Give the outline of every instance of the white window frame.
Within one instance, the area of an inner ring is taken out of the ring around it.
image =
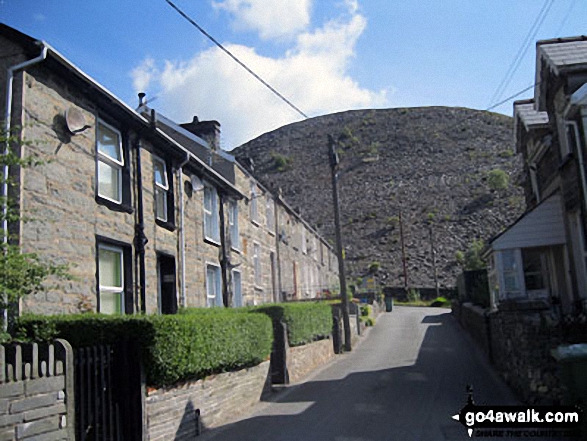
[[[121,205],[123,197],[123,184],[124,152],[122,144],[122,136],[120,131],[114,127],[99,119],[98,119],[96,127],[96,155],[97,159],[96,170],[96,181],[97,193],[100,197],[116,203]],[[118,178],[118,199],[114,199],[100,192],[100,162],[111,168],[117,170]],[[118,148],[121,160],[113,158],[107,154],[100,151],[99,144],[99,134],[100,126],[102,126],[116,134],[118,138]]]
[[[100,251],[103,250],[116,253],[120,255],[120,263],[121,285],[120,287],[102,285],[102,281],[99,277],[99,306],[98,311],[99,313],[112,314],[102,311],[102,293],[120,294],[120,302],[119,306],[121,315],[125,314],[125,292],[124,288],[125,284],[124,275],[125,264],[124,259],[124,252],[123,248],[102,243],[98,243],[98,275],[100,272]]]
[[[257,200],[259,196],[258,192],[258,188],[255,183],[251,183],[251,188],[250,209],[250,213],[251,221],[258,226],[260,222],[259,219],[258,203]]]
[[[168,203],[169,185],[169,181],[167,171],[167,165],[165,161],[157,156],[153,155],[153,176],[155,187],[154,202],[155,200],[155,209],[156,219],[164,222],[168,222]],[[164,183],[158,183],[156,177],[155,167],[155,163],[157,163],[162,167],[163,175]],[[158,195],[162,195],[163,199],[164,211],[162,218],[161,213],[158,213],[158,206],[157,199]]]
[[[242,286],[242,274],[240,270],[232,269],[232,281],[233,299],[233,303],[234,307],[243,307]],[[238,285],[236,282],[237,278],[236,275],[238,275]]]
[[[231,244],[231,248],[239,252],[241,248],[239,230],[239,211],[238,202],[233,200],[229,202],[228,213],[229,228],[230,234]]]
[[[500,300],[513,300],[526,298],[524,283],[524,278],[522,258],[520,249],[509,249],[505,250],[498,251],[498,260],[500,280]],[[515,268],[509,272],[513,276],[515,276],[519,287],[519,295],[511,295],[509,294],[518,291],[506,291],[505,277],[506,273],[504,265],[504,253],[509,253],[509,252],[513,253],[515,264]]]
[[[261,259],[261,247],[259,243],[253,241],[253,253],[254,275],[254,283],[257,288],[261,288],[263,284],[263,279]]]
[[[267,195],[266,200],[266,226],[270,234],[275,234],[275,212],[274,199]]]
[[[203,220],[204,238],[216,244],[220,243],[219,211],[219,197],[216,188],[205,183],[203,194],[203,209],[204,213]],[[209,210],[206,206],[206,193],[211,191],[211,206]],[[210,235],[208,235],[208,231],[210,228]]]
[[[206,291],[206,307],[223,307],[222,289],[221,270],[219,265],[214,263],[207,262],[205,269]],[[209,274],[209,270],[212,270],[214,273],[214,280],[210,280]],[[210,295],[212,287],[214,290],[213,295]]]

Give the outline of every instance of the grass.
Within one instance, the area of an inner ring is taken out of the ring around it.
[[[394,300],[394,305],[401,306],[408,306],[431,307],[438,307],[451,308],[451,301],[443,297],[438,297],[432,300],[419,300],[403,302],[398,301]]]

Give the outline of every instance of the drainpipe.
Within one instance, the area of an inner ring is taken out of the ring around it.
[[[220,236],[221,244],[221,257],[220,261],[221,269],[222,284],[223,302],[225,307],[231,307],[231,296],[229,291],[227,271],[228,267],[228,261],[225,225],[225,213],[224,206],[225,200],[224,195],[220,192],[219,197]]]
[[[47,56],[48,50],[44,43],[40,43],[42,47],[41,54],[34,58],[19,64],[12,66],[7,69],[6,95],[5,113],[4,117],[5,125],[5,135],[7,138],[3,151],[3,156],[8,153],[10,147],[8,141],[11,127],[13,92],[13,85],[14,75],[17,71],[22,70],[30,66],[41,62],[45,60]],[[7,179],[9,171],[8,165],[4,164],[2,172],[3,176],[2,191],[4,198],[2,209],[3,215],[2,225],[3,235],[3,243],[5,248],[4,252],[6,252],[6,246],[8,243],[8,222],[7,218],[8,210],[7,204],[8,188],[8,184]],[[3,324],[4,330],[6,330],[8,317],[6,308],[2,311],[3,317]],[[4,297],[7,294],[3,293]]]
[[[185,263],[185,240],[184,225],[185,209],[184,202],[183,179],[183,167],[188,163],[190,158],[189,153],[186,153],[186,158],[179,166],[177,171],[179,188],[180,220],[179,233],[181,268],[181,284],[180,303],[182,307],[186,307],[185,271],[186,266]]]
[[[139,273],[139,284],[140,306],[141,312],[146,313],[146,293],[145,246],[149,240],[145,237],[144,229],[143,195],[141,158],[141,145],[140,140],[137,140],[134,145],[136,157],[137,201],[137,215],[138,219],[135,225],[135,236],[134,240],[135,250],[135,264],[138,259]]]

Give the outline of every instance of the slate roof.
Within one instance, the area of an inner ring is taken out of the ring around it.
[[[522,122],[527,130],[538,128],[544,128],[548,127],[549,120],[547,112],[543,111],[536,111],[533,100],[514,102],[514,113]]]
[[[581,65],[587,65],[587,36],[582,36],[565,39],[544,40],[537,43],[538,49],[553,67],[558,70],[563,70]]]

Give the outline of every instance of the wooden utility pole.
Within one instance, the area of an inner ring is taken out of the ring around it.
[[[434,280],[436,292],[436,297],[440,297],[439,288],[438,277],[436,265],[436,252],[434,244],[433,231],[432,224],[430,221],[429,226],[429,230],[431,250],[433,269]]]
[[[339,160],[336,151],[336,143],[330,134],[328,137],[330,166],[331,170],[332,185],[336,243],[336,250],[338,259],[339,273],[339,279],[341,294],[342,307],[344,330],[344,337],[345,351],[351,351],[352,347],[351,342],[351,337],[349,313],[349,307],[347,294],[345,269],[344,264],[343,247],[341,234],[340,215],[338,191],[338,168]]]
[[[402,255],[403,268],[404,278],[404,288],[407,294],[408,286],[408,277],[406,257],[404,237],[403,230],[403,226],[402,213],[401,208],[399,212],[400,235]]]

